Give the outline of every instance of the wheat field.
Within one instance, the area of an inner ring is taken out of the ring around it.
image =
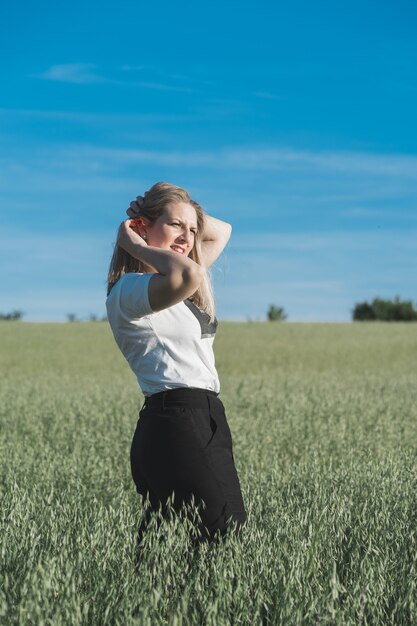
[[[137,383],[116,346],[107,323],[37,324],[1,321],[0,457],[1,461],[0,558],[0,624],[5,625],[206,625],[306,624],[410,626],[417,623],[417,332],[416,324],[364,324],[220,323],[215,343],[216,361],[222,385],[221,394],[233,437],[235,458],[249,520],[240,539],[230,536],[215,544],[193,549],[186,520],[180,517],[149,528],[139,565],[135,560],[135,538],[142,511],[130,474],[129,449],[142,399]]]

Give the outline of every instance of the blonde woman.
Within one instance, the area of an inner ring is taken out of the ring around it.
[[[190,197],[186,190],[162,181],[131,203],[127,213],[130,218],[121,224],[108,276],[107,314],[115,340],[136,376],[145,398],[131,446],[131,469],[137,491],[149,506],[139,531],[139,541],[153,511],[159,510],[166,516],[169,512],[168,499],[176,511],[193,500],[199,507],[201,521],[197,523],[200,540],[223,536],[229,527],[238,532],[247,519],[232,450],[232,438],[219,394],[220,386],[212,348],[217,325],[214,301],[207,270],[222,252],[230,237],[231,226],[204,213],[200,205]]]

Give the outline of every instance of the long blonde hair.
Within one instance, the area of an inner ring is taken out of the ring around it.
[[[202,266],[201,237],[204,227],[204,212],[201,206],[189,196],[188,192],[184,189],[166,182],[157,182],[144,195],[137,217],[145,217],[152,223],[163,214],[167,205],[182,202],[192,205],[196,211],[197,219],[197,231],[193,247],[189,255],[192,260]],[[133,273],[146,272],[147,267],[143,262],[134,258],[126,251],[116,244],[113,253],[109,268],[107,280],[107,295],[121,276],[127,273]],[[191,297],[192,301],[201,309],[208,313],[212,322],[215,315],[215,304],[210,274],[206,269],[205,276],[198,289]]]

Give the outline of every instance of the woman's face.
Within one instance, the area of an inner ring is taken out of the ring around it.
[[[193,205],[181,202],[176,204],[170,205],[165,209],[164,213],[146,228],[146,241],[149,246],[172,250],[180,254],[189,255],[195,243],[195,235],[197,231],[197,215]]]

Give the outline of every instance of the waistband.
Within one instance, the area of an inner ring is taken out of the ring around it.
[[[213,400],[218,399],[219,394],[216,392],[211,390],[196,388],[180,387],[156,393],[145,397],[144,407],[159,408],[169,407],[176,403],[190,404],[196,406],[207,406]]]

